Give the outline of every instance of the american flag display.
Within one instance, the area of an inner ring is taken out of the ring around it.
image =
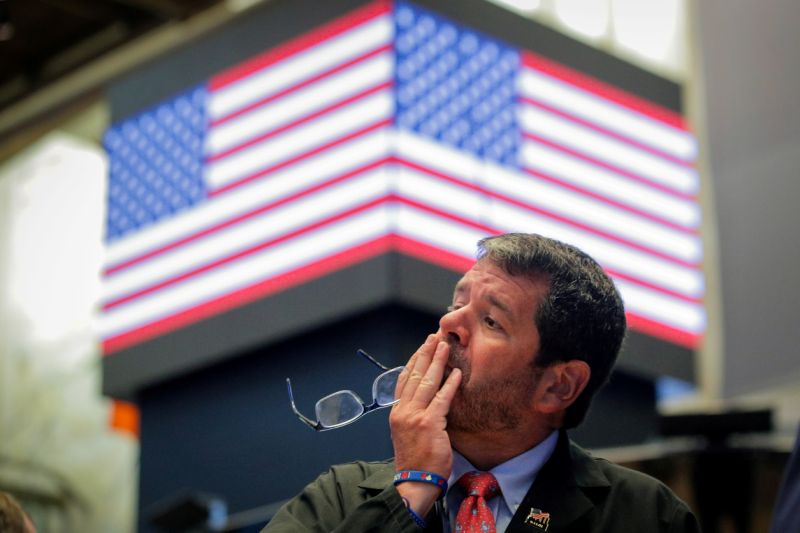
[[[680,115],[525,50],[521,50],[404,1],[379,0],[234,67],[141,114],[111,126],[103,140],[110,157],[110,185],[102,312],[98,323],[106,354],[111,353],[379,254],[394,250],[455,270],[470,268],[478,238],[506,231],[536,232],[577,245],[596,258],[616,281],[625,301],[631,328],[693,349],[705,330],[698,177],[694,165],[698,145]]]

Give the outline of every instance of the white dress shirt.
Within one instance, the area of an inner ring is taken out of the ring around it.
[[[497,480],[501,490],[501,495],[486,502],[495,518],[497,532],[505,531],[540,470],[552,455],[558,440],[558,431],[553,431],[548,437],[535,447],[489,470]],[[445,497],[445,512],[443,513],[444,531],[451,532],[454,525],[457,513],[465,494],[457,482],[464,473],[478,470],[457,451],[453,449],[453,469],[448,481],[449,488]]]

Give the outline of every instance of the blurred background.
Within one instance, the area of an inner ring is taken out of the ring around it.
[[[626,302],[630,330],[617,370],[574,439],[595,453],[657,476],[691,504],[707,532],[766,531],[800,418],[800,344],[797,277],[800,182],[800,59],[800,4],[792,0],[451,0],[0,0],[0,489],[14,494],[42,532],[259,531],[279,506],[331,463],[392,456],[385,412],[377,412],[344,429],[316,434],[290,412],[284,380],[291,376],[298,407],[310,417],[317,399],[338,389],[353,389],[366,399],[376,372],[355,353],[361,347],[388,366],[400,365],[437,323],[462,272],[469,268],[479,237],[507,231],[536,232],[575,244],[592,254],[614,278]]]

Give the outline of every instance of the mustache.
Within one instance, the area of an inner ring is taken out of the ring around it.
[[[459,342],[457,338],[449,337],[446,340],[449,346],[449,350],[448,365],[454,368],[459,368],[463,371],[466,364],[466,360],[464,357],[464,347]]]

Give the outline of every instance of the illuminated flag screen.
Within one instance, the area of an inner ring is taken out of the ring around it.
[[[516,47],[409,2],[380,2],[370,4],[269,50],[135,116],[114,124],[104,137],[111,164],[106,259],[100,328],[106,354],[115,352],[363,260],[394,250],[456,271],[470,267],[479,237],[509,231],[536,232],[575,244],[597,258],[616,281],[625,300],[631,329],[689,349],[697,346],[705,328],[696,142],[678,113],[527,50]]]

